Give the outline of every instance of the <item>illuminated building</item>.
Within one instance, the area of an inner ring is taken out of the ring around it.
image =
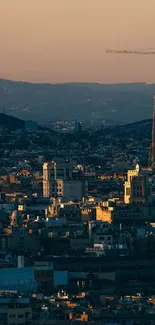
[[[124,188],[124,200],[125,204],[133,203],[134,204],[143,204],[147,205],[148,204],[152,204],[152,181],[149,176],[149,174],[147,170],[146,171],[140,170],[139,165],[137,165],[135,170],[130,170],[128,171],[127,180],[125,183]]]

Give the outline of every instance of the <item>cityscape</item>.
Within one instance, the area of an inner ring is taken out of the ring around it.
[[[0,119],[0,190],[0,316],[1,324],[86,324],[154,324],[155,314],[155,173],[154,165],[155,161],[155,103],[154,101],[152,132],[151,140],[151,124],[149,120],[121,126],[113,125],[89,124],[84,128],[83,123],[78,120],[67,123],[73,126],[66,131],[61,130],[57,131],[39,125],[33,121],[24,121],[1,112]],[[149,131],[141,136],[141,131],[145,126]]]
[[[0,325],[155,325],[155,87],[154,68],[155,64],[154,31],[155,1],[93,0],[86,1],[82,0],[20,0],[8,1],[1,0],[0,13],[0,218]]]

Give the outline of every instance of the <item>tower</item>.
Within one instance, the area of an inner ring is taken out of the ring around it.
[[[150,155],[149,159],[150,161],[150,165],[153,166],[155,165],[155,94],[153,97],[154,100],[153,113],[152,129],[152,139],[150,151]]]
[[[54,162],[50,162],[52,163],[44,163],[43,166],[43,196],[46,197],[50,197],[51,193],[51,181],[56,180],[56,163]]]

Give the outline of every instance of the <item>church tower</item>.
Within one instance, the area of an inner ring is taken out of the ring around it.
[[[150,153],[149,160],[150,166],[154,166],[155,164],[155,94],[153,97],[154,101],[153,114],[152,130],[152,140],[151,144]]]

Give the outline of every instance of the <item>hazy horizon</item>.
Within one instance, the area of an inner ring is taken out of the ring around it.
[[[154,69],[155,65],[155,56],[134,56],[105,54],[106,48],[123,49],[140,49],[155,48],[154,39],[154,24],[155,4],[155,0],[132,0],[128,1],[120,0],[24,0],[1,0],[0,21],[0,40],[1,44],[0,59],[0,78],[18,81],[34,82],[41,83],[54,83],[87,82],[108,84],[142,82],[151,83],[155,83]]]
[[[34,81],[18,79],[14,79],[10,78],[11,79],[1,77],[1,74],[0,76],[0,80],[5,80],[9,82],[21,82],[25,83],[40,84],[62,85],[65,84],[91,84],[108,85],[113,85],[136,84],[140,84],[153,85],[155,84],[155,80],[154,82],[136,81],[132,82],[133,81],[117,82],[106,82],[88,81],[67,81],[61,82],[61,81],[56,82],[38,81]]]

